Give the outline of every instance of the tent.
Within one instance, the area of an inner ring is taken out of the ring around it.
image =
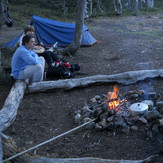
[[[66,46],[72,43],[74,37],[75,31],[75,24],[71,23],[67,23],[56,21],[33,15],[29,23],[29,24],[34,26],[37,39],[38,43],[43,43],[43,45],[52,45],[57,42],[58,42],[58,46]],[[89,33],[88,29],[84,24],[83,27],[83,33],[81,45],[88,46],[89,46],[95,43],[96,41],[96,39]],[[14,48],[19,40],[23,34],[24,33],[22,33],[9,42],[2,46],[3,47],[7,47]]]

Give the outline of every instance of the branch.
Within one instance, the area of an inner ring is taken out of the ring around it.
[[[36,92],[43,92],[52,89],[59,88],[67,90],[77,87],[82,86],[87,86],[94,83],[100,83],[115,82],[120,83],[126,85],[133,84],[139,81],[144,80],[148,78],[163,77],[163,69],[156,69],[154,70],[149,70],[131,71],[117,74],[109,75],[99,75],[81,78],[75,79],[69,79],[54,81],[46,81],[42,82],[34,83],[28,87],[28,91],[29,93]]]

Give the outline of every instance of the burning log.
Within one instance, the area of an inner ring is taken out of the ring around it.
[[[59,88],[67,90],[77,87],[87,86],[94,83],[98,83],[115,82],[120,83],[126,85],[132,84],[145,79],[150,78],[163,77],[163,69],[157,69],[153,70],[149,70],[131,71],[117,74],[109,75],[99,75],[87,77],[76,79],[70,79],[54,81],[46,81],[42,82],[34,83],[31,85],[29,85],[28,90],[30,93],[35,92],[43,92],[52,89]]]

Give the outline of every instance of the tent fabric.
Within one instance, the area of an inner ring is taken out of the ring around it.
[[[51,45],[51,47],[54,43],[58,42],[58,46],[66,46],[72,43],[73,39],[74,39],[75,29],[75,24],[56,21],[49,19],[48,19],[34,15],[33,15],[29,23],[29,24],[34,26],[35,30],[35,33],[39,44],[43,43],[43,45]],[[84,24],[83,26],[83,34],[82,38],[81,45],[88,46],[89,46],[95,43],[96,41],[96,39],[89,33],[88,29]],[[22,35],[24,34],[22,32],[22,34],[16,37],[12,40],[4,45],[2,46],[5,47],[9,46],[10,48],[14,48]]]

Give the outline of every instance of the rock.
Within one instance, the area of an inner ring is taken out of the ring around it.
[[[102,113],[99,117],[100,120],[105,119],[109,118],[108,117],[108,112],[103,112],[105,113]]]
[[[104,113],[103,112],[102,107],[100,107],[96,108],[96,110],[94,112],[94,117],[96,118],[100,116],[100,114]]]
[[[161,114],[157,111],[156,110],[148,112],[148,114],[146,116],[147,121],[150,121],[155,120],[161,118]]]
[[[80,123],[81,118],[81,114],[77,113],[75,116],[75,123],[78,124]]]
[[[90,100],[90,101],[94,103],[96,102],[96,98],[95,97]]]
[[[113,121],[114,116],[109,116],[111,117],[107,118],[107,122],[109,122]]]
[[[144,117],[139,117],[141,118],[138,118],[137,122],[139,122],[143,124],[148,124],[147,118],[146,120]]]
[[[95,125],[95,129],[102,129],[102,125],[101,127],[97,122]]]
[[[153,100],[157,100],[158,97],[156,92],[149,92],[149,99]]]
[[[153,131],[148,130],[147,132],[147,136],[148,138],[152,138],[153,137],[152,132]]]
[[[161,109],[158,109],[161,115],[163,115],[163,108],[159,108]]]
[[[91,112],[86,112],[83,116],[83,118],[87,118],[85,117],[91,118],[92,114]]]
[[[145,100],[141,102],[144,103],[148,105],[148,110],[152,110],[153,109],[154,103],[152,100]]]
[[[163,101],[158,101],[160,102],[156,102],[156,105],[158,109],[163,108]]]
[[[94,128],[95,126],[95,122],[90,122],[86,127],[86,129],[90,130]]]
[[[113,109],[108,109],[108,115],[112,116],[113,115],[115,114],[115,110]]]
[[[115,129],[115,126],[113,122],[109,122],[111,123],[108,123],[105,129],[109,131],[111,131]]]
[[[124,128],[126,125],[127,127],[127,125],[122,117],[123,116],[115,116],[114,123],[116,127],[120,127]]]
[[[97,101],[101,99],[102,98],[98,95],[97,95],[94,97]]]
[[[133,131],[137,131],[138,129],[138,127],[136,126],[131,126],[131,130]]]
[[[82,122],[85,123],[90,121],[91,119],[87,117],[83,119]]]
[[[126,134],[128,134],[130,130],[130,127],[129,126],[125,126],[121,131]]]
[[[158,121],[158,125],[162,127],[163,127],[163,119],[159,119]]]
[[[75,110],[75,114],[79,114],[77,113],[81,114],[81,110]]]
[[[159,132],[159,129],[157,124],[154,124],[152,128],[152,132],[156,134],[160,133]]]
[[[102,119],[99,123],[99,125],[103,127],[104,128],[105,128],[107,124],[106,119]]]

